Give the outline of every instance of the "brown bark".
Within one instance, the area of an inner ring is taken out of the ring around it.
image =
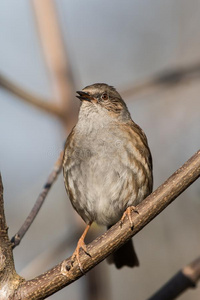
[[[1,300],[5,300],[12,299],[13,292],[15,291],[23,280],[16,272],[15,270],[13,256],[11,243],[9,240],[7,230],[8,232],[8,226],[7,228],[4,211],[3,191],[3,187],[1,178],[1,174],[0,176],[0,298]]]

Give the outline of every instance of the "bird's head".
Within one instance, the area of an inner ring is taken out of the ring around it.
[[[89,86],[87,86],[81,91],[77,91],[77,98],[78,98],[83,102],[87,101],[89,105],[93,106],[91,105],[99,106],[105,109],[111,114],[115,116],[117,116],[121,115],[125,113],[129,115],[126,104],[123,100],[120,95],[113,86],[110,86],[104,83],[96,83]]]

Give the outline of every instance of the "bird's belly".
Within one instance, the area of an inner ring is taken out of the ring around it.
[[[139,190],[131,170],[120,165],[119,161],[111,160],[101,156],[101,159],[92,158],[88,161],[82,161],[78,167],[79,176],[77,176],[77,170],[71,170],[70,178],[71,184],[70,188],[73,193],[73,196],[71,200],[72,204],[82,218],[87,223],[95,221],[97,223],[103,225],[111,225],[117,222],[121,217],[126,208],[131,205],[136,205]],[[75,182],[71,178],[76,178]]]

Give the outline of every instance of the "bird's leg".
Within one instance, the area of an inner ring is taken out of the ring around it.
[[[123,214],[120,222],[121,227],[123,223],[126,216],[128,217],[131,229],[133,229],[134,225],[132,220],[131,213],[133,211],[138,214],[139,214],[139,213],[136,208],[135,206],[129,206]]]
[[[87,250],[87,249],[86,245],[84,241],[88,231],[89,231],[89,229],[92,223],[89,223],[86,227],[77,244],[77,246],[71,258],[72,263],[72,265],[75,259],[76,256],[78,263],[80,269],[83,274],[84,272],[81,264],[80,257],[80,249],[82,248],[85,253],[90,256],[91,256]]]

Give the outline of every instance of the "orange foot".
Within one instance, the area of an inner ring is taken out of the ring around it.
[[[75,261],[75,257],[77,259],[79,267],[82,273],[84,274],[84,272],[80,259],[80,249],[82,248],[85,253],[89,256],[91,257],[90,253],[87,251],[87,247],[84,241],[84,240],[89,229],[91,225],[92,224],[88,224],[82,235],[79,240],[77,244],[77,246],[71,258],[71,262],[72,266],[74,261]]]
[[[123,214],[122,218],[121,219],[120,226],[122,226],[125,218],[126,216],[128,217],[131,229],[133,229],[134,225],[131,217],[131,212],[133,211],[138,214],[139,214],[139,213],[136,208],[135,206],[129,206]]]

